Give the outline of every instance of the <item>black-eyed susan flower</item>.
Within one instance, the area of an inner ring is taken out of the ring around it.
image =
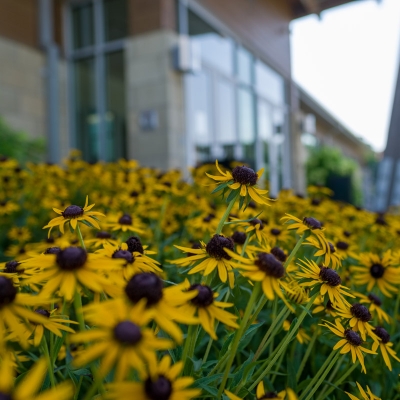
[[[251,199],[260,204],[269,205],[270,198],[262,197],[269,191],[258,188],[256,185],[259,178],[263,174],[263,169],[259,170],[257,173],[249,167],[244,166],[236,166],[231,172],[229,171],[223,172],[220,168],[216,159],[216,166],[221,176],[217,176],[206,173],[208,177],[218,182],[218,187],[213,192],[224,190],[224,192],[229,191],[229,193],[235,192],[242,197],[241,203],[242,205],[247,197],[246,206]]]
[[[125,260],[123,267],[120,271],[122,276],[126,281],[130,279],[134,274],[142,272],[152,272],[161,274],[162,270],[159,266],[160,264],[158,261],[154,260],[143,253],[143,254],[137,251],[131,252],[128,247],[128,243],[122,243],[120,246],[116,245],[117,246],[106,244],[103,249],[97,251],[98,254],[101,254],[114,259],[120,259]]]
[[[245,228],[245,233],[248,235],[255,235],[259,244],[261,245],[265,243],[268,243],[269,235],[267,229],[263,229],[265,228],[265,226],[262,220],[258,218],[255,218],[247,222],[242,222],[237,224],[240,226],[244,226]],[[232,221],[235,221],[235,218],[232,218]]]
[[[361,305],[362,304],[367,304],[370,312],[373,318],[376,315],[380,323],[384,321],[390,324],[391,318],[382,308],[382,301],[378,296],[373,293],[369,293],[367,296],[361,293],[354,293],[360,300]]]
[[[113,231],[131,232],[139,234],[143,234],[145,230],[144,231],[144,226],[139,217],[135,217],[130,214],[126,213],[121,216],[110,216],[108,220],[111,221],[105,224]]]
[[[146,300],[146,310],[152,311],[152,318],[163,331],[171,335],[177,343],[182,343],[183,337],[182,332],[177,323],[192,324],[199,324],[198,318],[189,315],[182,312],[181,307],[198,294],[194,291],[187,291],[191,284],[187,281],[164,288],[164,283],[158,276],[153,273],[136,273],[128,282],[119,295],[124,298],[128,305],[133,305],[144,299]]]
[[[97,328],[71,335],[69,339],[71,343],[87,343],[88,347],[77,355],[73,362],[78,367],[85,366],[97,359],[101,358],[99,375],[103,377],[115,366],[115,380],[122,381],[132,369],[144,374],[146,364],[154,365],[156,360],[156,351],[168,349],[173,347],[173,342],[164,338],[157,338],[151,329],[146,327],[152,318],[152,313],[148,311],[144,299],[133,306],[128,306],[123,300],[119,299],[98,304],[91,304],[83,308],[85,319]]]
[[[48,237],[50,237],[51,230],[58,225],[61,233],[64,233],[64,225],[69,224],[72,229],[75,230],[79,221],[89,225],[98,229],[101,229],[97,221],[97,217],[105,215],[99,212],[91,211],[95,204],[88,205],[88,196],[86,196],[86,200],[85,204],[83,208],[79,206],[75,205],[70,205],[63,211],[56,208],[53,208],[54,211],[61,216],[53,219],[45,226],[44,225],[43,229],[50,228],[48,233]]]
[[[22,243],[28,242],[31,238],[32,236],[30,230],[26,227],[12,227],[7,234],[8,238],[17,242]]]
[[[112,383],[107,386],[108,390],[105,396],[106,399],[114,399],[116,400],[128,398],[134,394],[135,400],[189,400],[197,398],[201,393],[202,390],[188,387],[195,381],[192,377],[178,377],[183,368],[183,362],[181,361],[171,365],[171,360],[169,356],[165,355],[158,364],[150,366],[150,373],[142,374],[142,382],[124,382]]]
[[[391,261],[392,255],[390,250],[387,250],[382,257],[373,253],[363,253],[358,256],[359,265],[350,267],[350,270],[353,274],[353,281],[355,285],[367,285],[367,291],[371,291],[376,285],[384,295],[388,297],[392,297],[392,292],[395,292],[399,290],[397,285],[400,285],[400,268],[398,267],[392,266]]]
[[[314,237],[318,242],[321,248],[325,250],[325,252],[330,252],[330,247],[328,242],[324,234],[324,229],[320,221],[312,217],[305,217],[302,221],[296,217],[290,214],[286,213],[286,216],[281,218],[282,223],[289,225],[287,227],[288,230],[296,230],[296,233],[301,236],[306,232]]]
[[[95,237],[91,239],[87,239],[85,240],[85,244],[87,247],[100,248],[104,246],[105,245],[116,245],[119,243],[118,242],[109,232],[105,231],[98,231]]]
[[[70,400],[73,396],[73,386],[71,382],[65,382],[60,384],[53,388],[38,394],[44,380],[47,368],[45,359],[41,359],[37,361],[24,377],[16,382],[15,377],[15,372],[11,354],[7,352],[8,353],[3,354],[0,363],[0,398],[6,400],[49,400],[53,399],[62,400]]]
[[[351,329],[345,329],[338,319],[336,319],[334,324],[328,321],[321,325],[326,327],[337,336],[343,338],[336,343],[332,350],[337,350],[341,348],[340,353],[345,354],[350,352],[352,357],[352,361],[354,364],[358,358],[362,367],[362,371],[366,374],[366,370],[364,362],[364,357],[363,353],[376,354],[376,352],[368,349],[362,346],[362,340],[358,333]]]
[[[307,260],[299,260],[300,262],[301,271],[296,274],[299,280],[300,285],[311,288],[311,290],[315,287],[319,287],[319,291],[322,297],[328,294],[329,299],[334,307],[339,306],[344,309],[350,305],[344,296],[353,297],[355,296],[348,292],[349,289],[341,284],[341,278],[335,270],[323,266],[319,267],[314,261],[305,259]]]
[[[308,236],[302,244],[306,246],[311,246],[318,250],[314,253],[314,257],[323,257],[323,265],[336,269],[340,267],[342,258],[341,253],[337,252],[335,246],[330,242],[328,242],[328,246],[322,246],[320,241],[314,236]]]
[[[366,391],[363,389],[361,385],[357,382],[356,381],[357,386],[361,396],[362,396],[362,400],[380,400],[382,399],[375,395],[374,395],[368,386],[366,386]],[[360,400],[360,398],[353,395],[348,392],[345,392],[349,397],[352,400]]]
[[[392,368],[390,357],[391,357],[400,363],[400,359],[397,356],[395,350],[393,350],[393,344],[390,340],[390,336],[388,332],[382,327],[379,326],[374,329],[374,332],[378,339],[374,342],[372,346],[372,350],[375,351],[379,348],[381,354],[386,365],[391,372]]]
[[[113,270],[117,272],[123,267],[124,260],[118,259],[109,259],[104,256],[88,253],[80,247],[68,247],[54,254],[43,254],[28,260],[23,264],[25,268],[36,268],[40,267],[40,272],[26,280],[26,284],[39,284],[43,285],[41,293],[48,296],[58,291],[67,301],[72,299],[76,291],[82,287],[86,287],[96,293],[107,292],[111,285],[110,280],[106,278],[105,273],[110,274]]]
[[[348,319],[349,326],[356,331],[359,331],[364,342],[367,334],[375,339],[377,338],[373,332],[373,327],[368,322],[373,318],[367,307],[359,303],[353,303],[349,308],[343,309],[339,307],[338,311],[338,315],[343,318]]]
[[[28,278],[36,272],[35,270],[29,270],[25,271],[25,270],[19,261],[13,260],[4,263],[0,263],[0,276],[4,276],[8,278],[13,280],[13,284],[16,286],[20,286],[20,281]]]
[[[229,250],[225,250],[235,259],[241,263],[235,265],[243,276],[250,279],[252,281],[261,282],[262,288],[265,295],[269,300],[274,300],[276,295],[280,298],[290,307],[282,291],[281,286],[285,287],[282,279],[285,275],[286,271],[281,261],[275,257],[272,253],[261,252],[248,254],[250,258],[245,258]]]
[[[28,347],[28,342],[24,327],[27,321],[35,322],[41,324],[46,322],[45,317],[36,313],[28,308],[30,306],[38,306],[51,301],[43,296],[45,295],[35,296],[25,293],[19,293],[17,289],[13,284],[12,280],[0,275],[0,326],[2,332],[6,332],[17,339],[23,347]],[[0,343],[5,340],[4,336],[0,336]]]
[[[203,260],[189,271],[189,274],[193,274],[198,272],[202,272],[204,276],[208,276],[217,268],[219,277],[222,282],[226,282],[228,280],[231,288],[234,288],[234,278],[233,265],[231,260],[232,256],[225,251],[225,249],[234,250],[234,243],[232,239],[221,235],[214,235],[207,244],[201,241],[201,248],[199,249],[188,248],[180,246],[174,246],[177,248],[183,251],[183,252],[193,254],[191,256],[170,261],[172,264],[176,264],[180,266],[188,266]]]
[[[24,326],[25,330],[25,334],[27,338],[31,338],[32,343],[35,347],[39,347],[44,335],[46,329],[59,337],[62,337],[62,331],[67,332],[74,333],[75,331],[70,327],[65,324],[77,324],[77,322],[67,319],[61,318],[61,316],[55,314],[56,310],[49,311],[43,308],[37,308],[34,312],[45,317],[45,321],[42,323],[35,322],[28,324]]]
[[[198,293],[195,297],[188,301],[186,305],[181,308],[182,312],[186,313],[189,315],[197,315],[202,326],[207,333],[215,340],[218,340],[215,331],[215,320],[217,320],[232,328],[238,328],[236,321],[238,317],[224,310],[223,308],[232,307],[233,303],[220,302],[215,300],[219,293],[213,293],[212,289],[208,286],[200,284],[194,284],[189,287],[188,291],[197,291]]]

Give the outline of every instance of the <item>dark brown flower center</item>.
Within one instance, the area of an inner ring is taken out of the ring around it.
[[[313,230],[316,229],[321,229],[322,227],[322,226],[321,222],[316,219],[312,217],[306,217],[303,219],[303,223],[307,226]]]
[[[124,321],[117,324],[114,328],[114,336],[116,340],[123,344],[131,345],[135,345],[141,340],[142,336],[141,330],[139,326],[130,321]]]
[[[225,252],[224,248],[227,248],[233,251],[234,249],[234,243],[232,239],[225,237],[221,235],[214,235],[211,239],[206,246],[206,251],[210,256],[219,260],[223,258],[229,260],[232,258]]]
[[[375,305],[380,306],[382,305],[382,302],[380,298],[374,294],[372,293],[368,294],[368,296],[369,300],[373,302]]]
[[[282,264],[273,254],[269,253],[259,253],[254,263],[260,270],[264,272],[268,275],[278,279],[283,277],[285,274],[285,270]]]
[[[150,377],[145,381],[145,392],[147,396],[150,400],[168,400],[172,393],[172,384],[165,376],[159,375],[155,381],[152,381]]]
[[[262,397],[257,398],[257,400],[272,399],[278,399],[278,396],[276,392],[268,392],[261,396]]]
[[[51,314],[50,313],[49,311],[42,309],[39,309],[35,310],[35,313],[37,313],[48,318],[49,318]]]
[[[128,298],[134,303],[136,303],[143,298],[146,298],[147,302],[147,307],[158,303],[162,299],[163,295],[163,283],[161,279],[156,275],[152,273],[140,273],[135,275],[130,279],[125,288],[125,292]]]
[[[44,254],[57,254],[62,250],[58,247],[51,247],[47,248],[44,252]]]
[[[349,237],[351,236],[351,232],[348,231],[346,230],[343,232],[344,236]]]
[[[252,220],[251,219],[250,224],[253,226],[255,226],[259,224],[259,228],[257,229],[262,230],[264,229],[264,225],[262,221],[263,220],[261,220],[257,218],[256,218]]]
[[[335,247],[334,246],[331,242],[328,242],[328,243],[330,250],[331,253],[335,253],[336,251]]]
[[[61,269],[70,271],[78,269],[82,267],[85,263],[87,259],[87,254],[85,250],[79,247],[67,247],[67,248],[58,252],[56,256],[56,261],[58,265]]]
[[[351,329],[346,329],[344,333],[345,337],[350,344],[356,346],[360,346],[362,343],[361,337],[359,336],[357,332],[356,332]]]
[[[232,241],[233,239],[234,243],[242,245],[245,243],[247,236],[245,232],[235,231],[232,236]]]
[[[122,249],[115,251],[112,256],[112,258],[119,259],[124,259],[128,262],[126,263],[132,264],[135,258],[131,252],[126,250],[120,250]]]
[[[336,247],[341,250],[347,250],[349,248],[349,244],[346,242],[342,241],[339,241],[336,243]]]
[[[6,262],[4,272],[7,273],[15,273],[20,272],[22,271],[18,271],[17,268],[21,263],[18,262],[14,260],[12,261]]]
[[[258,179],[258,176],[253,169],[243,166],[236,166],[232,171],[232,176],[235,182],[237,182],[244,185],[248,185],[252,186],[256,184]]]
[[[378,263],[374,263],[370,268],[370,272],[371,276],[377,279],[382,278],[382,275],[383,277],[385,271],[384,267],[380,264]]]
[[[273,254],[277,259],[283,263],[286,261],[287,257],[283,250],[282,249],[278,247],[275,247],[271,249],[271,254]]]
[[[198,295],[192,299],[191,300],[191,301],[195,306],[200,307],[207,307],[212,304],[214,300],[213,296],[213,292],[211,288],[209,286],[198,284],[194,284],[187,290],[191,291],[192,290],[196,290],[198,291]]]
[[[13,397],[9,394],[4,393],[0,392],[0,400],[13,400]]]
[[[390,334],[382,327],[377,326],[373,331],[382,341],[385,344],[389,342],[390,340]]]
[[[333,287],[337,286],[341,284],[341,279],[337,272],[329,268],[325,267],[321,266],[323,267],[320,267],[320,275],[319,273],[320,278],[330,286]]]
[[[128,250],[133,253],[136,252],[140,252],[138,253],[144,254],[144,250],[141,242],[139,238],[135,236],[132,236],[126,240],[126,244],[128,245]]]
[[[74,205],[70,205],[62,212],[62,216],[66,219],[70,219],[77,218],[83,215],[84,214],[84,210],[80,206]]]
[[[211,213],[209,214],[205,217],[203,218],[203,222],[207,222],[205,223],[209,222],[215,218],[215,215]]]
[[[352,315],[363,322],[367,322],[371,320],[373,318],[372,317],[368,309],[363,305],[358,303],[354,303],[350,308],[350,311]]]
[[[112,237],[110,233],[105,231],[99,231],[98,233],[97,231],[96,238],[101,239],[108,239]]]
[[[17,290],[14,286],[11,280],[3,276],[0,276],[0,307],[1,307],[8,304],[13,302],[17,294]]]
[[[281,230],[276,228],[272,228],[270,231],[271,234],[275,236],[279,236],[281,232]]]
[[[123,216],[119,218],[118,223],[121,225],[132,225],[132,217],[128,214],[124,214]]]

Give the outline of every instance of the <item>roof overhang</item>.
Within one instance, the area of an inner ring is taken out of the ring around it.
[[[322,11],[338,6],[353,2],[357,0],[290,0],[292,6],[293,14],[293,19],[299,18],[311,14],[315,14],[319,15]]]

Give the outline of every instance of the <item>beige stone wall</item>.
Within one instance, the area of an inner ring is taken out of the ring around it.
[[[45,53],[31,47],[0,37],[0,115],[13,129],[24,132],[33,137],[46,137],[46,126],[45,71]],[[69,152],[67,84],[67,69],[65,60],[60,60],[58,72],[59,76],[59,97],[60,103],[59,118],[60,152],[61,157],[65,157]]]
[[[45,136],[45,103],[44,80],[43,74],[45,59],[43,53],[35,49],[7,39],[0,37],[0,58],[1,62],[0,73],[0,116],[10,125],[15,129],[23,131],[34,137]]]
[[[183,79],[181,74],[172,69],[171,50],[176,43],[178,36],[174,32],[161,30],[129,38],[126,47],[126,56],[125,65],[126,69],[128,130],[127,128],[128,157],[137,159],[141,164],[163,169],[178,168],[185,169],[186,165],[184,94]],[[158,128],[152,131],[142,130],[139,125],[140,113],[147,110],[155,110],[158,115]]]

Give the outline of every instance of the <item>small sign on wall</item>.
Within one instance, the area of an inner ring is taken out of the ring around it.
[[[156,130],[159,126],[159,122],[158,113],[156,110],[145,110],[140,112],[139,119],[139,126],[141,130],[146,131],[152,131]]]

